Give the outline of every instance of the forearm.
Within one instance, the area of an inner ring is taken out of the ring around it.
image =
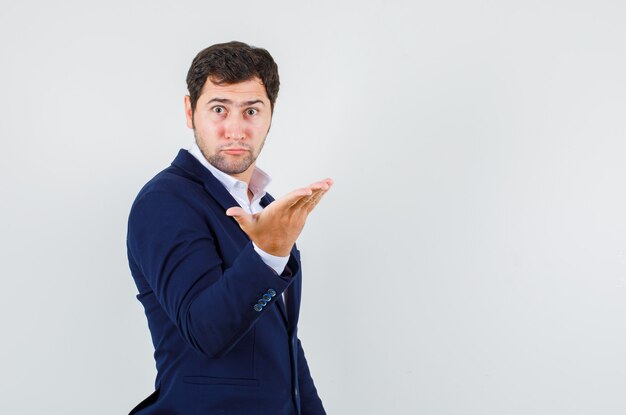
[[[293,280],[287,275],[278,275],[263,262],[249,244],[229,269],[214,283],[199,291],[187,310],[181,310],[179,325],[189,340],[204,354],[211,357],[219,357],[227,353],[267,310]],[[289,268],[299,269],[297,262],[293,259]]]

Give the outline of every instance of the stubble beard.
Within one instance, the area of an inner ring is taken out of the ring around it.
[[[230,175],[243,173],[255,162],[263,147],[265,141],[265,137],[262,142],[259,149],[255,154],[253,150],[249,145],[239,142],[235,145],[231,144],[223,145],[217,148],[215,154],[210,154],[208,150],[202,144],[202,140],[199,140],[196,132],[194,128],[194,136],[197,144],[206,160],[212,165],[223,172]],[[227,156],[224,156],[220,151],[232,147],[244,148],[248,150],[245,156],[231,161],[227,160]]]

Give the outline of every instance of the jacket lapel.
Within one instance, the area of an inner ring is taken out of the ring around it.
[[[220,183],[218,179],[213,176],[210,171],[206,168],[186,150],[180,149],[178,154],[171,164],[183,170],[198,181],[202,182],[207,191],[220,205],[225,211],[231,207],[240,206],[225,187]],[[235,223],[237,222],[231,218]]]

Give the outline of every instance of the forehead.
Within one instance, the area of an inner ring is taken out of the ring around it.
[[[201,99],[205,100],[209,100],[213,98],[225,98],[244,101],[245,100],[260,99],[267,102],[269,100],[264,86],[261,80],[257,77],[256,77],[246,81],[230,84],[224,84],[218,85],[212,82],[210,78],[205,82],[200,95]]]

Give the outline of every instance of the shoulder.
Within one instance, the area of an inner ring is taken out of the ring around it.
[[[203,185],[200,179],[189,174],[183,170],[175,166],[171,165],[157,174],[144,185],[137,195],[137,199],[139,199],[147,194],[154,192],[186,193],[191,190],[202,189]]]
[[[173,213],[182,209],[189,210],[189,209],[196,210],[201,205],[206,204],[208,198],[202,182],[197,178],[188,174],[183,170],[174,166],[170,166],[157,174],[144,185],[138,193],[131,207],[131,217],[134,212],[140,211],[144,214],[146,209],[157,209],[161,211],[168,210]]]
[[[201,180],[194,176],[175,166],[171,165],[157,174],[143,186],[137,195],[135,202],[155,193],[164,194],[169,194],[174,197],[189,197],[195,194],[201,194],[204,188]]]

